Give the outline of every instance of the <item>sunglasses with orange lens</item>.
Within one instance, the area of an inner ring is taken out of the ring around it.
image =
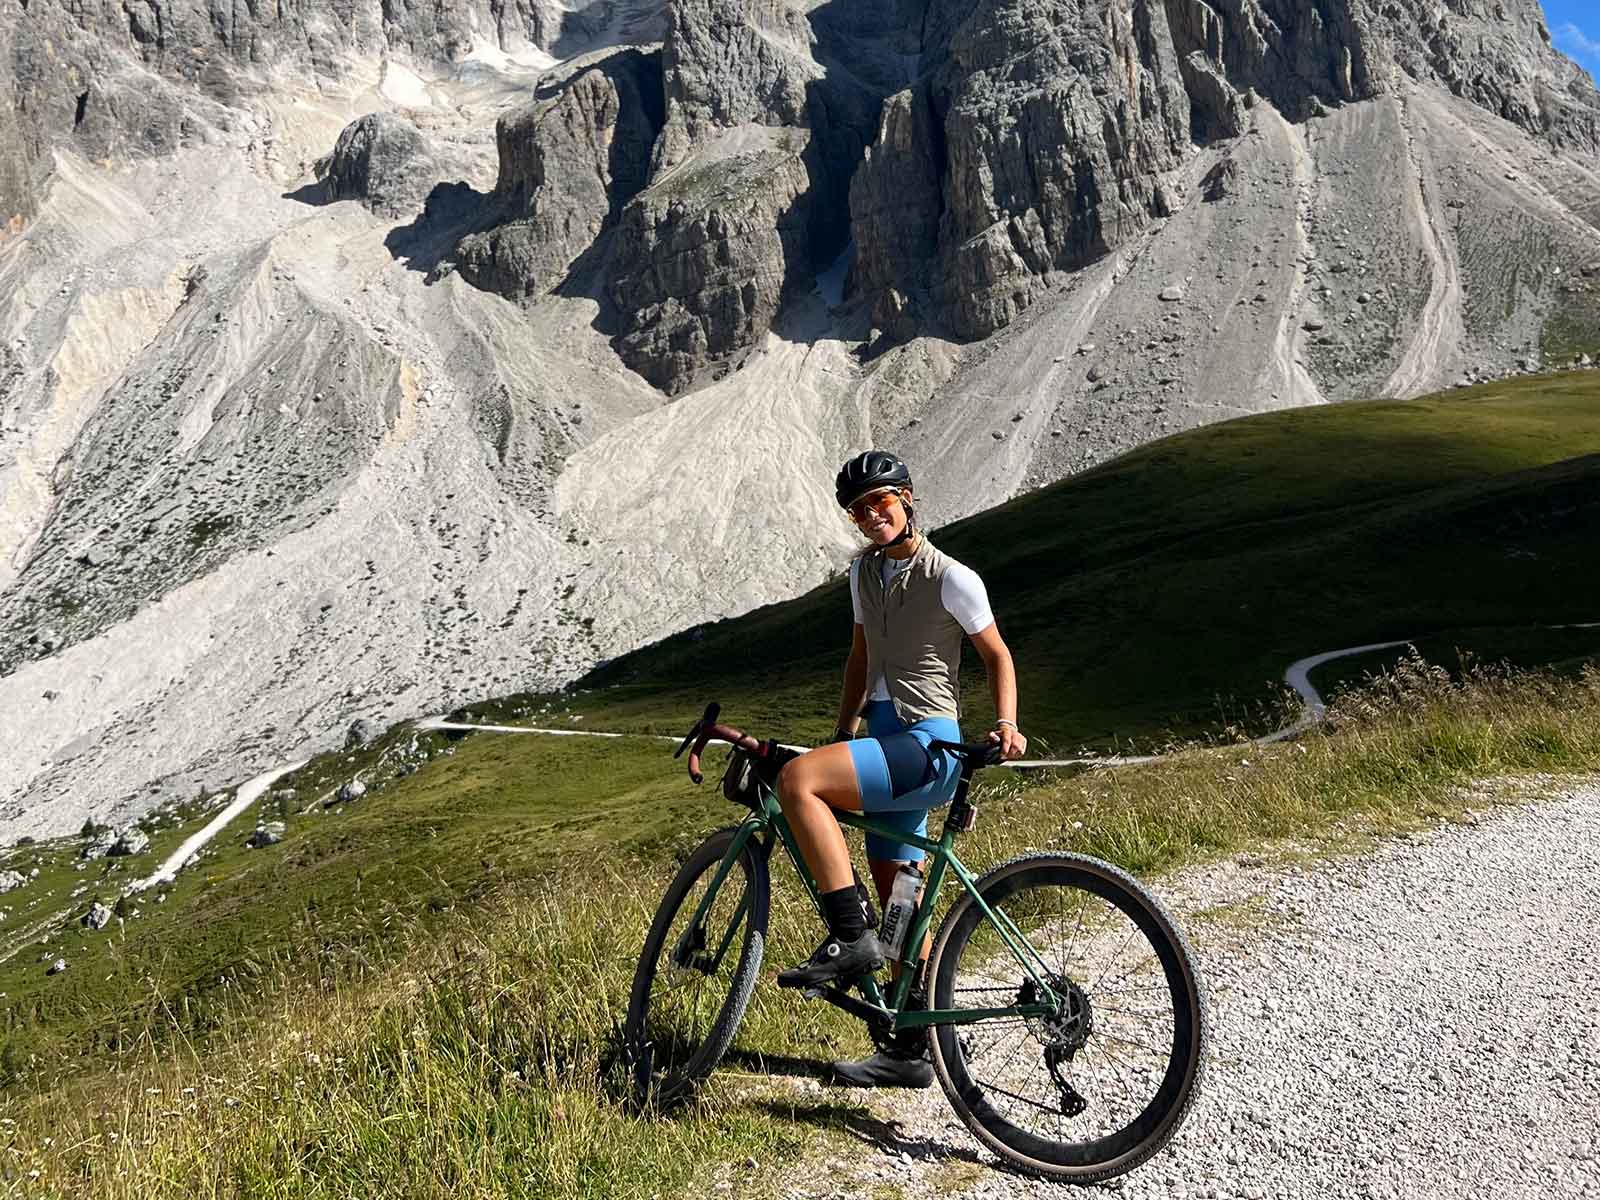
[[[869,513],[874,512],[886,514],[894,502],[900,498],[899,490],[889,489],[867,495],[853,502],[848,509],[851,519],[859,525],[868,519]]]

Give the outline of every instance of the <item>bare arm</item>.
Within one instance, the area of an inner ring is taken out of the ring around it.
[[[852,646],[845,668],[844,681],[839,711],[838,728],[852,733],[856,730],[866,692],[867,653],[863,626],[858,623],[854,625]]]
[[[984,663],[997,718],[997,729],[990,734],[991,739],[999,741],[1006,759],[1020,758],[1026,749],[1027,741],[1016,725],[1017,713],[1017,694],[1015,670],[1011,654],[1001,637],[996,624],[991,623],[988,627],[969,637]]]

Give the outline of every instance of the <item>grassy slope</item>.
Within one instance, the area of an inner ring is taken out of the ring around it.
[[[1410,404],[1381,403],[1273,414],[1188,433],[939,533],[940,545],[983,570],[1021,667],[1025,725],[1057,746],[1216,726],[1218,692],[1240,704],[1267,697],[1287,660],[1321,649],[1438,629],[1467,631],[1481,650],[1526,622],[1592,619],[1590,536],[1600,503],[1600,461],[1572,457],[1600,453],[1600,380],[1583,376],[1526,381]],[[282,846],[246,852],[247,815],[171,888],[168,901],[100,935],[71,924],[90,897],[69,898],[74,873],[64,864],[0,904],[60,905],[49,948],[27,949],[0,965],[5,1024],[0,1059],[16,1084],[39,1084],[89,1046],[124,1046],[149,1027],[208,1032],[253,1009],[243,998],[304,980],[360,974],[496,893],[575,862],[637,859],[658,865],[727,815],[711,793],[687,788],[661,742],[508,737],[422,740],[431,757],[415,774],[395,776],[388,755],[410,734],[395,733],[362,753],[327,756],[285,781],[300,793]],[[679,730],[709,695],[722,698],[732,719],[763,730],[816,734],[831,726],[847,606],[837,582],[798,599],[629,656],[593,674],[586,693],[551,699],[541,722],[566,723],[580,706],[590,727]],[[1139,838],[1106,835],[1104,849],[1132,865],[1154,867],[1176,860]],[[360,768],[374,791],[338,813],[315,802]],[[69,972],[46,980],[38,954],[63,948]],[[529,715],[535,703],[524,697],[474,709]],[[204,820],[197,815],[159,836],[164,849]],[[1560,659],[1584,659],[1586,646],[1562,643]],[[54,862],[72,847],[27,849]],[[759,675],[748,668],[752,650],[769,663]]]
[[[111,903],[127,880],[146,874],[210,815],[197,815],[157,834],[148,853],[117,863],[118,873],[103,876],[107,859],[76,872],[76,840],[16,849],[9,857],[25,869],[40,859],[41,876],[4,900],[19,909],[4,929],[9,943],[24,918],[31,924],[57,914],[37,936],[0,966],[4,1029],[0,1036],[0,1067],[22,1073],[31,1054],[63,1049],[128,1046],[151,1025],[154,1013],[167,1008],[191,1031],[213,1029],[235,1010],[234,995],[276,975],[285,960],[335,969],[414,933],[456,906],[486,897],[504,882],[536,875],[577,854],[641,851],[681,827],[698,827],[707,802],[664,768],[662,744],[642,739],[469,738],[450,748],[436,735],[433,761],[411,776],[387,779],[362,801],[325,808],[318,801],[340,782],[377,761],[396,736],[361,753],[328,757],[287,780],[298,792],[284,843],[261,851],[244,848],[254,820],[244,815],[213,843],[198,866],[180,873],[174,883],[129,900],[140,916],[94,933],[76,921],[96,897]],[[47,978],[41,954],[68,960],[67,973]],[[77,898],[70,891],[84,881],[91,886]]]
[[[1600,377],[1580,373],[1497,384],[1414,402],[1376,402],[1297,410],[1238,420],[1165,439],[1085,474],[936,532],[936,543],[984,574],[1003,632],[1017,657],[1024,727],[1054,749],[1193,733],[1249,711],[1258,724],[1287,663],[1305,654],[1367,642],[1463,631],[1463,645],[1491,658],[1499,653],[1499,630],[1534,623],[1600,619],[1589,587],[1594,521],[1600,514],[1600,461],[1569,461],[1600,453]],[[844,583],[837,581],[798,599],[672,638],[600,668],[579,685],[594,690],[580,701],[591,723],[603,728],[676,731],[707,698],[718,698],[734,723],[816,737],[831,727],[849,619]],[[981,722],[989,711],[980,671],[968,650],[966,710]]]

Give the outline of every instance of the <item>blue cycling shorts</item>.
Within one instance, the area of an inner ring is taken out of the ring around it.
[[[961,737],[956,722],[947,718],[927,718],[908,727],[899,720],[891,701],[870,701],[863,710],[868,734],[845,744],[851,753],[864,815],[902,831],[926,837],[928,811],[951,802],[959,779],[959,765],[949,752],[930,752],[926,746],[935,739],[958,743]],[[865,838],[869,859],[919,861],[925,856],[921,849],[869,831]]]

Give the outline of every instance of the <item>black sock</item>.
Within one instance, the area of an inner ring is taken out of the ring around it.
[[[826,922],[831,934],[839,941],[852,943],[858,940],[865,930],[866,926],[858,892],[853,884],[844,888],[821,894],[820,898]]]

